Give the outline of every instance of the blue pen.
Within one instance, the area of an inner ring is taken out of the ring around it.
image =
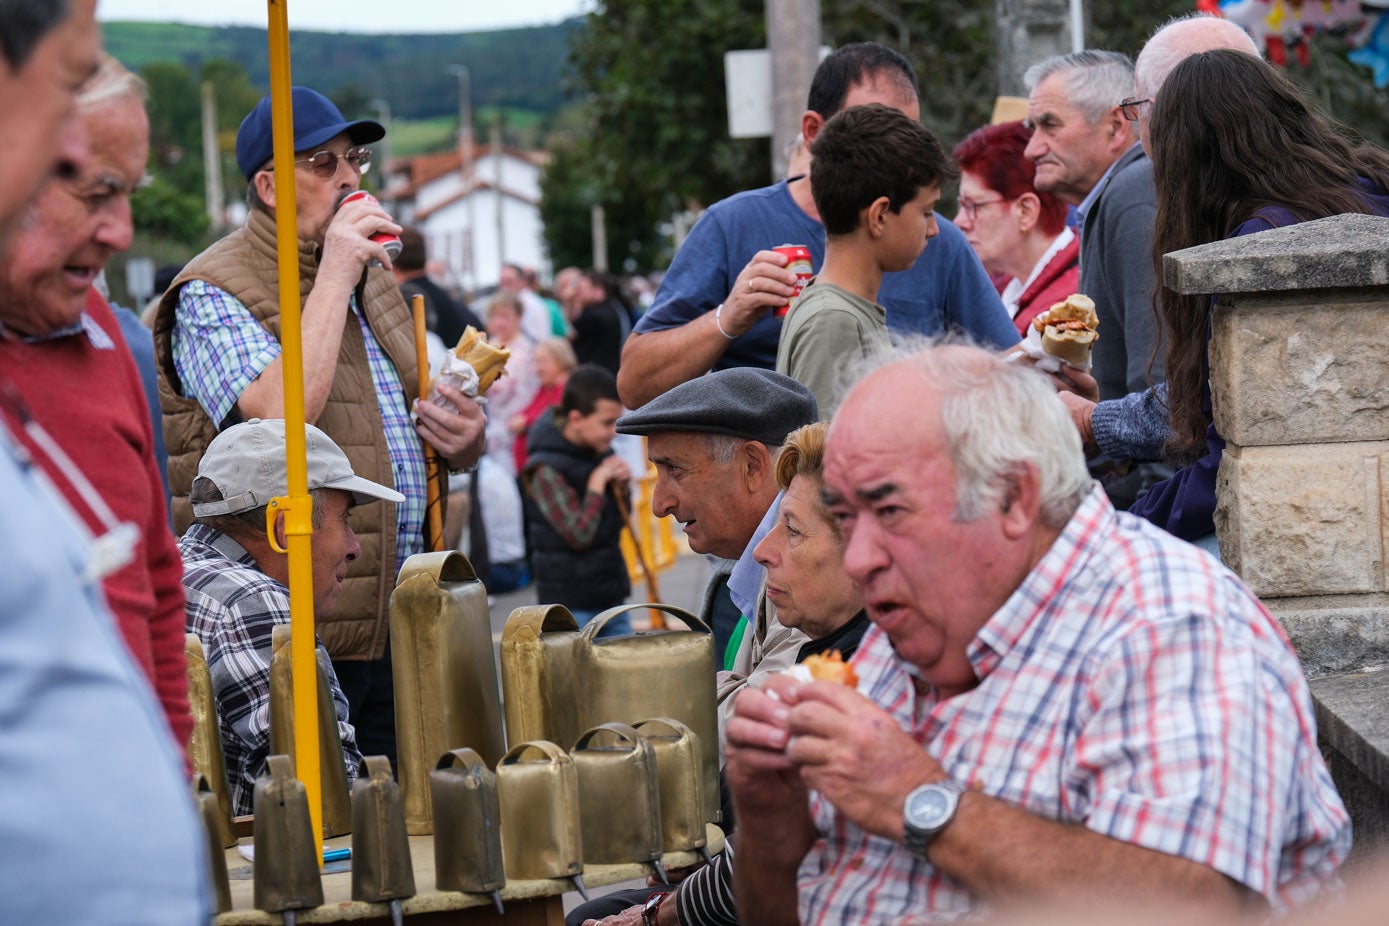
[[[325,849],[323,855],[323,859],[325,863],[335,861],[351,859],[351,850],[349,846],[345,848],[329,849]]]

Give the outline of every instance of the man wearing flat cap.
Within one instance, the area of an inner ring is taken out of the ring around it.
[[[164,295],[156,315],[155,336],[176,529],[183,530],[190,520],[187,496],[201,456],[219,430],[251,418],[283,418],[284,410],[276,238],[277,218],[294,219],[298,234],[306,418],[335,440],[362,476],[401,491],[404,501],[365,508],[351,517],[363,551],[349,571],[338,610],[318,626],[344,688],[363,749],[394,759],[394,707],[387,633],[387,603],[398,569],[408,556],[423,551],[427,488],[422,440],[436,448],[451,470],[473,465],[482,450],[484,418],[476,403],[445,384],[439,389],[457,411],[411,400],[418,394],[412,319],[390,272],[390,257],[372,235],[401,231],[370,197],[341,205],[344,196],[358,189],[372,155],[367,145],[384,137],[384,127],[371,120],[347,121],[331,101],[306,86],[293,88],[294,163],[273,162],[270,98],[263,99],[239,126],[236,159],[248,182],[248,222],[190,262]],[[297,212],[294,217],[277,216],[276,171],[293,171]]]
[[[213,686],[235,814],[252,814],[254,786],[268,756],[270,728],[270,669],[273,627],[290,622],[287,555],[272,548],[266,532],[267,505],[272,498],[288,494],[284,421],[251,419],[217,435],[203,456],[189,494],[194,522],[178,543],[184,564],[187,630],[202,639]],[[379,501],[398,504],[404,499],[398,492],[358,476],[343,451],[319,428],[306,426],[307,483],[313,506],[312,574],[315,618],[332,616],[350,563],[359,557],[362,549],[348,520],[351,510]],[[336,711],[349,783],[354,779],[362,758],[348,716],[348,704],[321,641],[316,655],[325,670]],[[284,512],[275,515],[276,538],[281,549],[285,548]]]
[[[776,459],[788,434],[819,419],[815,398],[806,387],[786,376],[761,368],[741,367],[713,372],[681,384],[617,420],[618,432],[647,436],[648,455],[658,472],[651,506],[656,517],[672,516],[682,524],[691,549],[716,558],[701,614],[713,627],[719,653],[736,648],[724,661],[734,675],[720,677],[720,724],[728,697],[756,666],[761,671],[790,666],[806,638],[802,632],[780,626],[760,592],[766,572],[753,558],[752,551],[775,521],[779,489],[775,474]],[[742,640],[728,646],[743,618],[748,621]],[[719,599],[732,599],[733,609],[719,609]]]

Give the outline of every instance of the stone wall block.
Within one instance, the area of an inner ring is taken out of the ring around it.
[[[1214,314],[1209,352],[1216,427],[1229,442],[1247,447],[1325,442],[1389,440],[1389,389],[1384,380],[1385,357],[1389,357],[1389,303],[1382,290],[1363,289],[1220,297]]]
[[[1389,451],[1389,443],[1377,442],[1298,447],[1229,447],[1223,457],[1217,480],[1216,528],[1225,560],[1259,597],[1375,593],[1384,589],[1383,558],[1384,541],[1381,460]]]
[[[1309,603],[1307,599],[1269,599],[1263,602],[1279,620],[1294,646],[1308,676],[1315,677],[1357,671],[1369,666],[1389,666],[1389,610],[1381,603],[1369,598],[1364,605],[1341,604],[1330,606]]]

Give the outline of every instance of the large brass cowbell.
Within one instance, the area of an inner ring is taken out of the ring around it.
[[[470,747],[489,765],[497,763],[506,749],[501,727],[502,714],[486,590],[466,558],[457,552],[418,554],[405,560],[390,602],[390,629],[395,690],[398,769],[408,833],[416,836],[432,832],[430,774],[440,756],[457,748]]]

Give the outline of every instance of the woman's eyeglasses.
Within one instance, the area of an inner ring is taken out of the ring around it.
[[[1006,201],[1003,197],[987,200],[973,200],[961,197],[958,201],[959,211],[966,216],[968,220],[972,222],[976,219],[978,211],[981,207]]]

